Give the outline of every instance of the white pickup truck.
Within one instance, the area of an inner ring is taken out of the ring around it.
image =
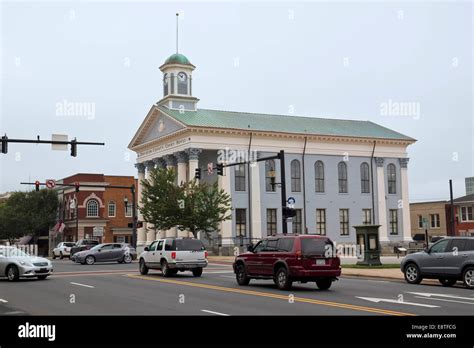
[[[164,277],[168,277],[174,275],[179,271],[191,271],[195,277],[201,276],[204,267],[208,265],[207,258],[208,254],[202,241],[192,238],[167,238],[153,241],[149,246],[145,247],[144,251],[139,258],[139,270],[142,275],[146,275],[150,269],[160,269]]]

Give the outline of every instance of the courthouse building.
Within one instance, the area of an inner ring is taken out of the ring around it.
[[[138,194],[141,198],[141,180],[148,179],[149,170],[156,167],[172,167],[176,169],[179,182],[194,178],[196,168],[202,168],[202,180],[219,183],[232,197],[232,219],[223,223],[214,237],[224,246],[232,246],[242,240],[256,239],[282,231],[281,189],[270,184],[273,176],[278,184],[280,180],[279,159],[224,168],[224,176],[207,175],[208,163],[216,164],[219,157],[228,163],[249,153],[261,158],[274,155],[281,150],[285,150],[287,196],[295,199],[296,216],[288,222],[288,232],[326,235],[338,243],[356,243],[354,225],[380,224],[380,242],[387,246],[403,244],[411,240],[407,147],[416,141],[414,139],[369,121],[347,120],[202,109],[198,107],[199,99],[193,95],[193,72],[196,68],[184,55],[176,53],[170,56],[160,68],[163,74],[163,98],[151,106],[128,147],[137,154]],[[138,230],[138,246],[164,236],[187,235],[175,230],[156,231],[149,225]]]

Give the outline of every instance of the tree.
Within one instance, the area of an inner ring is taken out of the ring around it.
[[[150,174],[150,181],[146,180],[142,181],[142,207],[140,209],[145,221],[153,224],[156,230],[166,230],[176,227],[181,230],[192,232],[195,238],[199,232],[209,233],[218,230],[219,223],[230,218],[230,206],[231,200],[230,195],[223,190],[218,188],[217,182],[212,185],[205,183],[198,183],[194,180],[176,185],[176,172],[171,169],[153,169]]]

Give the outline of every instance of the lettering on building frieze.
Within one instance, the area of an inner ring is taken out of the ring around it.
[[[142,157],[151,154],[155,153],[175,147],[189,142],[191,138],[187,137],[181,139],[164,144],[158,146],[138,153],[138,157]]]

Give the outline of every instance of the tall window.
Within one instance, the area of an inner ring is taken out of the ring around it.
[[[347,173],[347,164],[344,162],[339,162],[338,167],[338,177],[339,189],[339,193],[346,193],[348,192]]]
[[[246,235],[246,209],[237,209],[235,210],[236,220],[236,236],[241,237],[239,236],[245,237]]]
[[[422,215],[418,215],[418,228],[421,229],[423,228],[423,219]]]
[[[473,207],[471,206],[464,206],[462,207],[461,208],[461,220],[464,221],[473,221]]]
[[[86,207],[87,213],[87,217],[98,217],[99,215],[99,206],[97,201],[92,199],[88,201]]]
[[[394,164],[389,164],[387,167],[388,188],[388,193],[391,194],[396,194],[396,168]]]
[[[277,232],[277,210],[275,209],[267,209],[267,235],[275,235]]]
[[[168,94],[169,76],[166,72],[163,77],[164,94],[164,96],[167,96]]]
[[[302,210],[300,209],[295,209],[295,211],[296,215],[292,218],[292,232],[295,234],[301,234],[302,232]]]
[[[125,205],[125,217],[132,217],[132,206],[131,202],[126,202]]]
[[[315,191],[321,193],[325,191],[325,184],[324,169],[324,165],[322,161],[316,161],[315,164]]]
[[[178,75],[178,80],[177,84],[178,90],[178,94],[184,94],[184,95],[188,94],[187,85],[188,82],[187,81],[188,77],[186,73],[182,72],[179,72]]]
[[[438,214],[430,214],[431,226],[431,228],[440,228],[440,215]]]
[[[239,164],[234,167],[235,189],[235,191],[245,191],[246,187],[245,178],[245,164]]]
[[[276,190],[276,186],[271,184],[273,183],[271,182],[275,182],[275,178],[276,174],[275,169],[275,161],[273,160],[269,160],[265,161],[265,169],[266,187],[266,191],[269,192],[275,192]]]
[[[340,224],[340,234],[343,235],[349,235],[349,209],[341,209],[339,210]]]
[[[365,224],[372,224],[372,213],[371,209],[362,209],[362,223]]]
[[[109,201],[108,208],[108,216],[111,217],[115,217],[116,215],[116,206],[115,202],[111,201],[110,203]]]
[[[300,192],[301,190],[301,171],[300,162],[296,159],[291,162],[291,191],[294,192]]]
[[[316,234],[322,235],[326,235],[326,209],[316,209]]]
[[[390,227],[390,234],[393,235],[397,235],[398,233],[398,210],[396,209],[390,209],[389,211],[390,219],[389,223]]]
[[[370,193],[370,188],[369,169],[369,165],[365,162],[363,163],[362,163],[360,167],[361,183],[361,192],[364,193]]]

